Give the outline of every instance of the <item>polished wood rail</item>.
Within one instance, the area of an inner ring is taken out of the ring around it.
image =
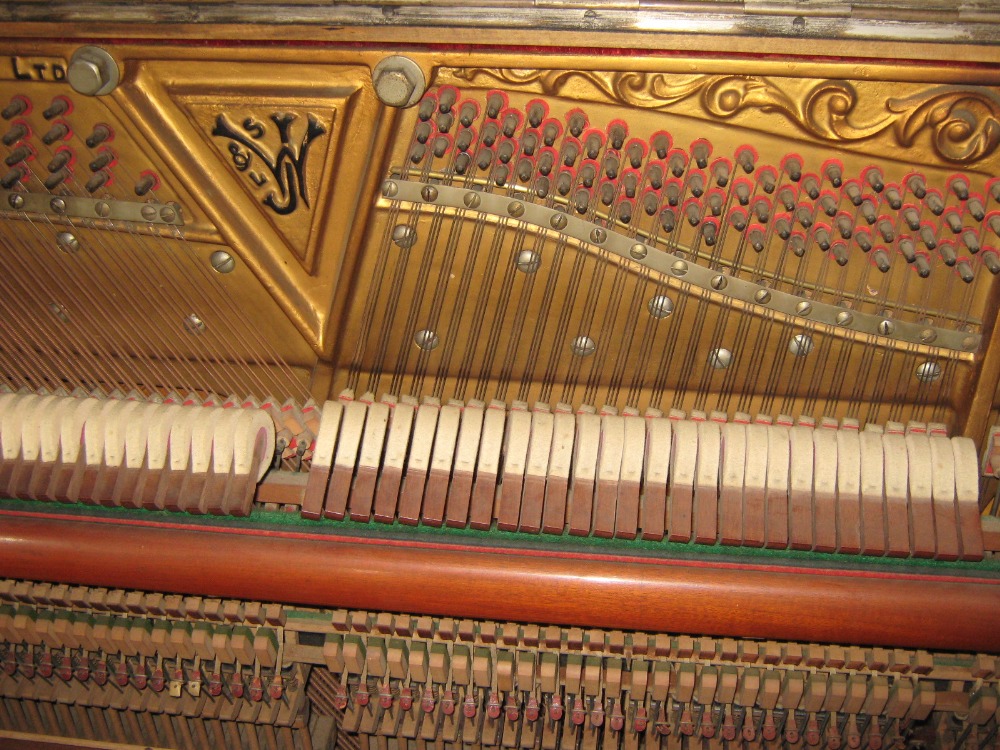
[[[174,524],[59,517],[8,511],[0,516],[0,576],[77,584],[241,598],[305,605],[414,612],[423,614],[678,633],[959,650],[1000,651],[1000,578],[916,568],[872,570],[717,560],[676,560],[550,550],[479,547],[421,540],[373,539],[238,527],[211,528]]]

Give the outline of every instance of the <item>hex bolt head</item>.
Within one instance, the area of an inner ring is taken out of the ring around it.
[[[120,80],[120,71],[116,62],[106,50],[95,46],[85,46],[77,49],[71,57],[67,71],[67,78],[72,88],[78,93],[89,96],[100,96],[108,94],[116,88]]]
[[[391,56],[378,63],[372,73],[372,79],[375,91],[380,100],[389,107],[404,108],[416,104],[423,95],[426,88],[426,81],[422,69],[412,59],[402,56]]]

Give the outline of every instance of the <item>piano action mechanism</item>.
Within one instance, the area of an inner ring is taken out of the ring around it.
[[[1000,291],[1000,104],[996,26],[987,7],[862,9],[842,6],[694,9],[512,5],[508,18],[481,6],[252,6],[123,5],[120,24],[100,24],[93,7],[6,5],[0,85],[0,247],[0,454],[0,739],[18,748],[43,735],[77,747],[450,748],[745,750],[995,748],[998,736],[1000,333],[995,325]]]

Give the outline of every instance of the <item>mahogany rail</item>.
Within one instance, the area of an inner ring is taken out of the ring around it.
[[[561,550],[492,548],[414,540],[381,540],[240,527],[208,528],[179,524],[127,522],[6,511],[0,514],[0,576],[36,580],[310,605],[658,632],[956,650],[1000,652],[1000,578],[917,570],[869,570],[717,560],[654,560],[617,554],[576,554]]]

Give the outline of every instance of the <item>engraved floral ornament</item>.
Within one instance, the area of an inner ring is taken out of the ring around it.
[[[821,80],[801,91],[797,87],[762,76],[724,75],[682,75],[641,72],[544,71],[513,69],[474,69],[448,70],[457,79],[472,82],[486,78],[503,84],[538,87],[543,94],[557,96],[580,91],[580,86],[596,89],[615,102],[643,108],[665,109],[678,102],[697,96],[703,110],[722,120],[749,109],[783,116],[809,135],[830,141],[860,141],[888,131],[901,146],[909,147],[927,130],[932,147],[941,158],[955,163],[972,163],[992,154],[1000,143],[1000,96],[984,86],[934,86],[908,96],[886,98],[876,107],[868,100],[859,108],[861,98],[853,84],[840,80]]]

